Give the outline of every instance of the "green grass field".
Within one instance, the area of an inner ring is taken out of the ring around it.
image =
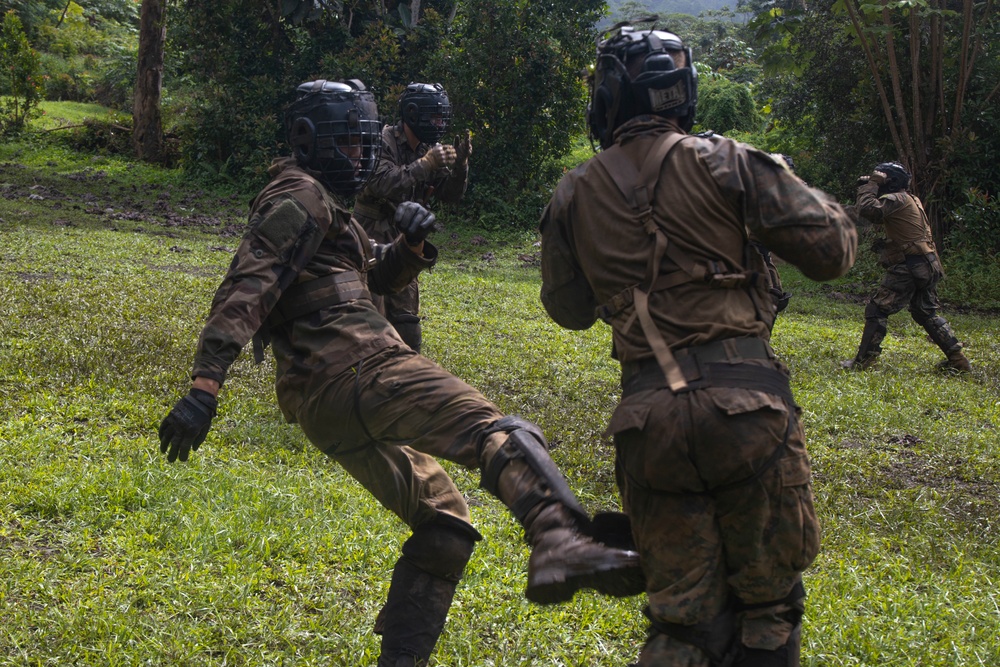
[[[185,182],[183,174],[29,141],[0,145],[0,665],[373,665],[379,639],[370,631],[406,529],[281,418],[272,394],[273,365],[240,357],[225,388],[214,430],[189,463],[168,465],[158,452],[156,426],[185,388],[198,333],[242,227],[247,196]],[[1000,664],[998,509],[1000,398],[1000,343],[995,314],[945,310],[976,369],[972,376],[943,375],[933,368],[941,355],[905,313],[893,317],[880,366],[865,374],[843,373],[837,362],[854,354],[863,323],[861,296],[872,286],[871,265],[862,266],[833,285],[813,285],[788,266],[781,269],[794,298],[775,329],[774,345],[790,367],[812,454],[824,549],[808,574],[803,665],[971,666]],[[539,278],[533,234],[485,239],[468,223],[449,220],[435,238],[443,259],[422,281],[426,353],[509,411],[537,421],[553,442],[553,456],[589,510],[616,509],[611,445],[601,434],[619,395],[606,326],[580,333],[562,331],[547,319],[538,301]],[[536,607],[522,599],[527,557],[519,528],[501,504],[478,488],[478,474],[449,465],[485,538],[476,549],[432,664],[451,667],[530,665],[622,667],[634,659],[644,638],[643,599],[609,600],[587,593],[556,607]]]

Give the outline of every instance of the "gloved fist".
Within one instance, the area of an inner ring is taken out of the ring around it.
[[[467,130],[464,136],[460,135],[456,135],[454,143],[456,154],[456,162],[462,166],[466,166],[472,153],[471,135],[471,131]]]
[[[869,181],[881,185],[885,183],[887,176],[884,172],[878,171],[874,171],[871,175]]]
[[[870,175],[863,175],[858,178],[856,182],[856,186],[859,187],[868,183],[870,179]]]
[[[425,155],[419,160],[431,171],[436,171],[446,167],[452,166],[456,160],[456,151],[454,146],[438,144],[429,149]]]
[[[187,461],[190,451],[196,450],[205,439],[217,410],[217,399],[210,393],[200,389],[192,388],[189,393],[178,401],[170,412],[163,420],[159,428],[160,449],[161,453],[167,453],[167,462],[173,462],[179,458],[182,462]]]
[[[434,227],[436,219],[434,215],[417,202],[408,201],[402,203],[396,208],[394,220],[396,226],[404,235],[407,245],[416,246],[426,239]]]

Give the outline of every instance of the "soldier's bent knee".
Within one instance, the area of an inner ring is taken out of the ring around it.
[[[864,315],[865,314],[866,319],[875,319],[879,320],[888,318],[888,314],[879,306],[875,302],[869,302],[866,306]]]
[[[423,524],[414,529],[413,533],[402,545],[402,556],[416,567],[436,577],[458,583],[471,556],[476,542],[482,539],[481,535],[472,525],[449,515],[441,514],[435,521]]]

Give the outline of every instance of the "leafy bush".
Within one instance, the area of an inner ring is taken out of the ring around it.
[[[99,61],[92,56],[74,56],[69,59],[57,54],[43,53],[40,56],[41,67],[45,74],[44,96],[46,100],[55,101],[74,101],[78,102],[91,101],[95,99],[95,68],[99,67]]]
[[[93,97],[96,102],[115,109],[131,113],[132,109],[134,88],[136,80],[137,64],[137,50],[136,46],[128,47],[120,47],[116,46],[109,55],[101,63],[97,71],[94,81]]]
[[[0,26],[0,71],[3,75],[0,79],[0,92],[8,96],[0,100],[0,135],[14,134],[23,130],[29,120],[39,115],[38,105],[42,95],[42,77],[38,54],[30,46],[17,14],[12,10],[6,13]]]
[[[757,129],[761,122],[761,116],[757,109],[750,86],[729,80],[725,76],[717,75],[699,77],[698,104],[696,122],[699,129],[710,130],[723,134],[734,131],[751,132]]]
[[[975,251],[989,255],[1000,255],[1000,199],[976,187],[966,190],[967,201],[952,211],[952,230],[948,240],[950,246],[958,249]]]
[[[50,12],[48,21],[39,27],[38,47],[42,50],[69,58],[73,56],[87,54],[102,56],[108,55],[115,47],[136,39],[136,32],[133,26],[120,24],[116,20],[106,18],[92,11],[86,10],[77,3],[70,1],[61,9]]]

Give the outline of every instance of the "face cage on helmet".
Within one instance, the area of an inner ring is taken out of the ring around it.
[[[362,190],[374,172],[381,149],[381,127],[378,119],[372,120],[359,120],[357,126],[351,127],[347,120],[326,121],[320,122],[316,129],[316,152],[309,165],[313,169],[320,172],[325,183],[333,190],[342,196],[353,196]],[[356,146],[358,155],[354,158],[349,155]]]
[[[452,117],[452,109],[450,103],[437,101],[421,101],[412,100],[403,102],[405,107],[415,103],[417,107],[415,115],[412,111],[404,114],[404,120],[419,140],[424,143],[433,145],[439,143],[447,131]]]

